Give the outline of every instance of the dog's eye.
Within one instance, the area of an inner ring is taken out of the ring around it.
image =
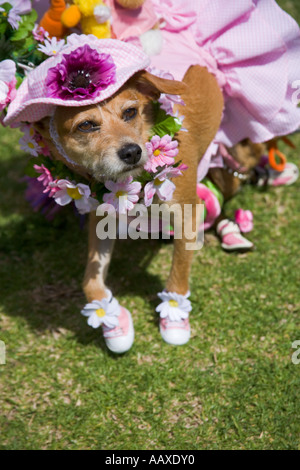
[[[129,108],[123,112],[123,118],[126,122],[127,121],[131,120],[136,117],[137,113],[137,109],[135,108]]]
[[[85,121],[79,125],[77,127],[79,131],[84,132],[92,132],[100,129],[100,126],[99,126],[95,123],[92,121]]]

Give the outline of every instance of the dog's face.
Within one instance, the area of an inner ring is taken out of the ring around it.
[[[60,137],[60,141],[67,155],[91,174],[95,179],[100,180],[104,178],[116,179],[121,176],[136,175],[142,171],[147,159],[147,152],[144,144],[149,138],[149,134],[152,124],[151,108],[144,96],[133,89],[129,88],[120,92],[113,98],[104,103],[82,108],[58,108],[55,115],[55,122]]]
[[[153,124],[153,113],[152,100],[158,98],[161,92],[180,94],[186,86],[182,83],[158,78],[146,73],[131,80],[111,98],[99,104],[85,107],[57,107],[54,117],[54,121],[59,137],[60,143],[68,157],[94,178],[99,181],[110,179],[116,180],[130,175],[134,177],[141,173],[148,157],[145,144],[149,139],[150,131]],[[48,134],[48,140],[55,154],[53,144]],[[37,129],[41,131],[41,122]]]

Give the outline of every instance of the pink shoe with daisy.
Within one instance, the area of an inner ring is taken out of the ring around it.
[[[115,353],[120,354],[127,352],[132,346],[134,339],[134,330],[132,318],[130,312],[119,304],[117,300],[113,297],[111,292],[107,290],[107,297],[100,300],[94,300],[90,303],[87,304],[81,312],[84,316],[88,317],[88,325],[94,328],[98,328],[102,326],[104,340],[109,350]]]
[[[189,321],[189,313],[192,309],[191,303],[188,299],[190,292],[185,295],[180,295],[174,292],[164,292],[158,293],[158,297],[163,301],[157,306],[156,311],[160,313],[160,332],[163,340],[169,344],[176,345],[181,345],[185,344],[189,341],[191,333]]]

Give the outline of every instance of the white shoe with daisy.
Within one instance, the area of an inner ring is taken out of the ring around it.
[[[130,312],[119,304],[119,302],[113,297],[111,292],[107,290],[107,297],[100,300],[93,300],[92,302],[87,304],[81,312],[84,316],[88,317],[88,325],[94,328],[98,328],[102,326],[104,340],[109,350],[115,353],[120,354],[127,352],[132,346],[134,339],[134,330],[132,318]]]
[[[191,333],[189,321],[189,313],[192,309],[191,303],[188,299],[190,292],[185,295],[180,295],[173,292],[164,292],[158,293],[158,297],[163,301],[157,306],[156,311],[160,313],[160,332],[163,340],[169,344],[176,345],[181,345],[185,344],[189,341]]]

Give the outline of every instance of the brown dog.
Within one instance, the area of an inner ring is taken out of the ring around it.
[[[191,66],[187,72],[182,82],[162,79],[145,72],[139,72],[124,85],[114,96],[98,105],[83,107],[57,107],[54,118],[60,141],[64,151],[78,166],[71,169],[92,180],[103,181],[111,179],[115,180],[131,175],[135,177],[141,173],[147,158],[145,144],[149,139],[150,130],[153,125],[152,107],[151,102],[158,99],[161,93],[181,95],[186,106],[177,105],[180,114],[185,116],[184,126],[189,132],[179,132],[176,138],[179,143],[179,152],[177,159],[189,167],[177,181],[172,203],[193,205],[192,218],[192,226],[196,233],[196,213],[194,209],[199,201],[196,193],[197,175],[197,168],[200,160],[219,128],[223,107],[223,97],[216,80],[206,69],[199,66]],[[90,214],[89,227],[89,241],[88,260],[84,278],[83,287],[88,302],[103,299],[106,295],[105,279],[114,243],[113,239],[102,241],[97,238],[96,227],[99,220],[95,212]],[[193,253],[185,249],[186,243],[191,241],[184,237],[175,240],[172,266],[166,285],[166,291],[183,295],[189,291],[189,276]],[[49,134],[49,118],[46,118],[34,125],[46,140],[54,158],[61,160],[68,166],[72,167],[58,151]]]
[[[158,99],[161,93],[180,94],[186,105],[179,111],[186,116],[184,123],[189,132],[180,132],[177,138],[179,142],[179,154],[177,158],[188,166],[188,170],[178,179],[173,203],[186,204],[197,204],[196,185],[197,166],[220,125],[223,103],[223,97],[215,78],[204,68],[194,65],[187,72],[182,83],[159,78],[146,72],[138,73],[110,99],[103,103],[87,107],[58,107],[55,114],[55,120],[62,146],[71,159],[80,166],[72,168],[81,174],[97,180],[114,179],[129,175],[136,176],[141,173],[147,157],[145,146],[153,121],[150,104],[152,100]],[[105,297],[105,276],[109,261],[107,243],[102,243],[96,236],[97,217],[94,212],[90,216],[90,226],[88,262],[84,279],[84,291],[88,301]],[[186,239],[174,240],[174,253],[172,267],[166,286],[167,291],[186,294],[189,288],[189,273],[193,254],[184,250]],[[38,131],[47,141],[53,155],[57,159],[63,160],[66,165],[71,166],[58,152],[49,135],[49,117],[35,124]],[[120,158],[120,154],[129,144],[133,145],[132,154],[139,146],[142,155],[136,164],[127,159]]]

